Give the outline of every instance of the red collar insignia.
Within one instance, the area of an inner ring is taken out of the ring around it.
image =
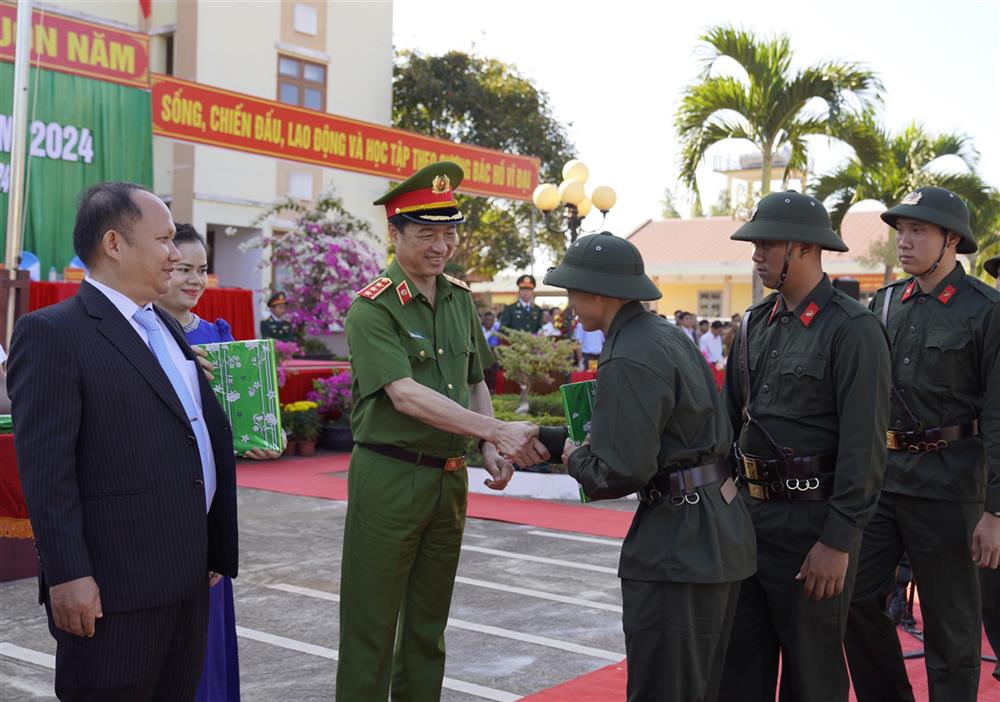
[[[805,327],[809,327],[816,317],[821,308],[814,302],[810,302],[810,303],[800,316],[800,320]]]
[[[903,294],[901,298],[901,302],[905,302],[907,299],[913,295],[915,289],[916,283],[915,281],[911,281],[904,290]]]
[[[781,303],[781,297],[779,294],[776,298],[775,303],[770,313],[768,320],[768,326],[772,323],[777,314],[778,314]]]
[[[948,305],[951,301],[956,291],[955,287],[949,284],[942,290],[937,299],[944,305]]]
[[[412,295],[405,280],[396,287],[396,291],[400,301],[404,306],[412,299]]]

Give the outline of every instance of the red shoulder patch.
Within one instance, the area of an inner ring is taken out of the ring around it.
[[[938,299],[942,304],[947,305],[950,303],[953,297],[956,292],[956,288],[949,284],[944,288],[938,296]]]
[[[800,316],[800,320],[804,326],[809,327],[820,311],[820,307],[814,302],[810,302],[803,312]]]
[[[358,296],[371,300],[375,299],[385,291],[391,285],[392,281],[386,277],[380,277],[365,287],[357,292]]]

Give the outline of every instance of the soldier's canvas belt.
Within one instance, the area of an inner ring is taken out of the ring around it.
[[[934,452],[946,449],[952,442],[979,435],[978,421],[974,420],[971,422],[947,427],[905,432],[897,431],[886,431],[886,444],[888,449],[913,453]]]
[[[389,445],[365,443],[359,443],[358,445],[373,452],[402,461],[439,469],[449,472],[459,470],[465,466],[466,459],[465,455],[447,458],[440,457],[412,451],[398,447]]]
[[[829,499],[833,489],[832,472],[836,466],[836,453],[809,457],[789,456],[783,459],[765,459],[742,455],[737,458],[741,481],[746,484],[751,497],[762,500],[804,501],[821,501]]]
[[[728,458],[713,463],[656,475],[639,494],[640,498],[643,502],[653,502],[664,496],[677,504],[685,502],[689,504],[696,504],[701,499],[694,489],[729,478],[732,474],[732,467]]]

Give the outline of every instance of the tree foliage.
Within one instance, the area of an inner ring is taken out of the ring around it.
[[[676,198],[674,193],[670,188],[664,189],[664,194],[660,201],[661,207],[661,217],[664,219],[677,219],[682,217],[676,207]]]
[[[563,125],[554,117],[548,96],[514,67],[496,60],[454,51],[438,56],[428,56],[412,51],[402,51],[397,54],[393,82],[393,124],[397,127],[457,142],[482,146],[516,154],[537,156],[541,161],[541,181],[559,181],[563,164],[576,154]],[[525,267],[530,261],[530,222],[534,216],[537,244],[561,255],[568,243],[558,214],[543,215],[529,202],[461,195],[460,187],[457,198],[467,221],[460,229],[461,239],[450,268],[463,277],[474,276],[492,277],[497,271],[509,267]]]
[[[978,154],[968,136],[958,133],[929,134],[920,124],[914,123],[894,135],[880,125],[869,110],[862,114],[846,119],[839,128],[838,137],[852,147],[854,154],[848,161],[832,172],[820,177],[813,188],[813,194],[827,205],[835,229],[839,230],[846,214],[853,205],[864,200],[875,200],[888,208],[896,204],[908,193],[920,187],[937,186],[951,190],[963,198],[970,208],[972,231],[980,237],[980,246],[986,250],[998,241],[997,231],[1000,226],[1000,195],[977,175]],[[890,280],[896,261],[894,245],[891,254],[881,247],[875,259],[883,262],[886,282]],[[959,169],[947,168],[946,156],[959,165]],[[886,228],[891,238],[892,229]]]

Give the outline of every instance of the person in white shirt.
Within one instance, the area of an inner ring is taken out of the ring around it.
[[[605,339],[604,333],[599,329],[592,331],[585,331],[581,323],[577,323],[574,332],[574,338],[579,345],[582,358],[582,365],[583,369],[587,369],[591,360],[597,361],[602,351]]]
[[[724,364],[722,332],[723,324],[719,321],[715,321],[711,323],[709,332],[701,336],[699,343],[699,347],[708,362],[713,365]]]
[[[545,309],[542,313],[542,321],[541,334],[547,337],[557,337],[561,335],[561,331],[555,326],[551,310]]]

